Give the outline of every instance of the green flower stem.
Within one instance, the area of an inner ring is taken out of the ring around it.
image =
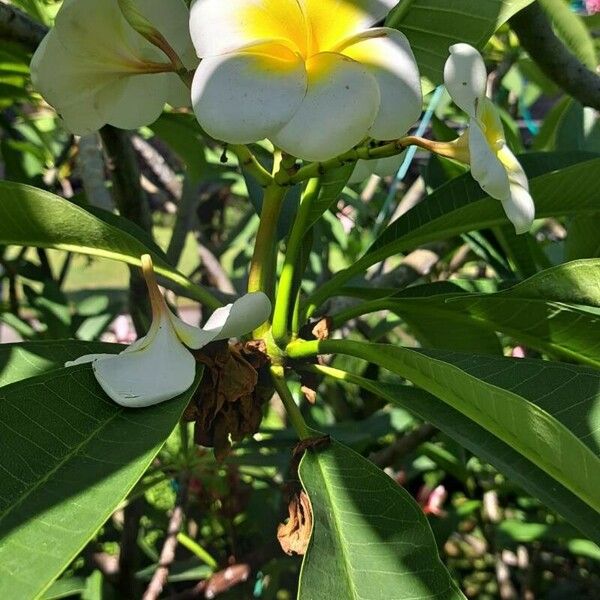
[[[408,146],[415,145],[430,150],[435,142],[414,136],[408,136],[396,140],[373,146],[360,146],[327,161],[310,163],[296,172],[282,170],[275,175],[275,181],[281,185],[293,185],[322,175],[326,172],[360,160],[372,160],[394,156],[402,153]]]
[[[274,295],[277,257],[277,227],[281,210],[287,189],[272,183],[265,191],[259,226],[256,238],[254,253],[251,263],[248,282],[248,293],[262,291],[272,300]],[[270,329],[270,321],[255,331],[254,335],[256,339],[263,339]]]
[[[218,570],[218,563],[212,555],[196,542],[185,534],[181,532],[177,534],[177,539],[180,544],[189,550],[214,571]]]
[[[228,149],[236,155],[241,169],[252,175],[261,186],[266,187],[273,183],[273,178],[269,172],[263,167],[253,153],[252,153],[246,145],[229,145]]]
[[[316,178],[309,181],[303,194],[299,210],[289,238],[285,259],[278,287],[273,320],[273,336],[277,344],[282,348],[288,341],[288,329],[290,314],[296,300],[293,296],[297,265],[313,203],[318,198],[321,187],[320,179]]]
[[[272,366],[270,370],[274,386],[285,407],[288,417],[300,440],[310,439],[311,433],[288,387],[284,374],[284,368],[280,366]]]

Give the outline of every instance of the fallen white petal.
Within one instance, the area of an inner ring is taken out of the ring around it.
[[[445,64],[444,75],[445,84],[455,104],[470,116],[475,118],[477,101],[484,97],[486,92],[487,74],[485,64],[481,55],[475,48],[467,44],[461,43],[450,46],[450,56]]]
[[[197,69],[192,86],[192,103],[199,123],[212,137],[230,143],[250,143],[269,137],[287,123],[298,109],[306,92],[307,76],[303,61],[280,45],[282,58],[256,53],[245,52],[204,59]]]
[[[422,95],[420,75],[418,67],[408,40],[401,32],[388,28],[377,28],[370,30],[364,34],[353,39],[351,44],[345,47],[342,52],[368,68],[378,82],[381,99],[379,111],[370,131],[370,135],[376,140],[390,140],[402,137],[418,119],[422,109]]]
[[[349,150],[365,138],[379,111],[380,101],[379,87],[376,80],[367,68],[347,57],[333,53],[323,53],[313,57],[307,62],[308,74],[308,88],[306,96],[291,121],[271,138],[274,144],[293,156],[310,161],[320,161],[329,159]]]
[[[64,366],[67,367],[71,367],[94,362],[96,360],[113,357],[116,355],[110,354],[91,354],[89,355],[85,355],[76,359],[72,361],[67,361]]]
[[[179,340],[166,314],[162,319],[152,340],[143,349],[99,359],[92,363],[96,379],[108,396],[121,406],[135,408],[140,408],[154,405],[173,398],[188,390],[193,383],[195,377],[196,361],[192,355]]]
[[[272,307],[269,299],[263,292],[255,292],[241,297],[232,304],[218,309],[211,315],[206,324],[202,329],[190,326],[171,314],[173,325],[181,341],[189,348],[198,349],[213,341],[244,336],[263,324],[270,316]]]

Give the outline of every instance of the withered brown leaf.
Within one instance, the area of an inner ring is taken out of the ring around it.
[[[277,537],[284,552],[289,555],[299,555],[303,556],[306,552],[310,541],[313,525],[313,515],[310,500],[304,491],[300,491],[299,493],[293,496],[288,506],[289,518],[285,524],[280,524],[277,533]]]

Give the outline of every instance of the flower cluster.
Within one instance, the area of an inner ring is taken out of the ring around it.
[[[56,17],[55,25],[40,44],[31,61],[31,74],[34,85],[63,118],[68,129],[77,134],[83,135],[97,130],[107,124],[126,129],[134,129],[151,123],[157,119],[167,103],[175,107],[190,106],[189,90],[180,79],[163,53],[129,25],[121,11],[118,0],[65,0]],[[156,25],[180,57],[185,67],[193,70],[198,63],[188,31],[189,12],[183,0],[136,0],[139,10],[149,22]]]

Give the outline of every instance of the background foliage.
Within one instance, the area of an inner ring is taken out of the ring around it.
[[[0,344],[0,596],[4,598],[140,598],[158,567],[169,529],[179,517],[176,551],[163,597],[190,598],[450,598],[597,598],[600,594],[599,452],[600,448],[600,128],[597,112],[563,91],[510,20],[532,0],[403,0],[386,21],[409,36],[428,92],[440,84],[449,44],[464,40],[484,50],[493,98],[501,108],[508,141],[529,175],[538,218],[531,233],[516,237],[498,202],[490,200],[459,164],[419,152],[404,176],[346,185],[350,167],[326,174],[320,194],[300,227],[302,276],[293,285],[302,291],[303,311],[331,317],[332,340],[319,341],[304,330],[306,341],[291,345],[291,394],[314,434],[332,436],[326,449],[292,454],[298,440],[276,395],[267,406],[259,434],[235,445],[223,461],[193,442],[193,427],[177,424],[197,386],[179,398],[150,410],[128,412],[102,396],[88,366],[65,371],[63,362],[93,351],[113,352],[148,327],[148,307],[136,268],[141,254],[150,252],[171,300],[188,319],[199,321],[211,307],[205,287],[224,300],[244,292],[262,201],[258,184],[239,168],[235,155],[207,137],[189,112],[166,112],[153,124],[128,135],[106,127],[100,134],[74,139],[31,86],[28,65],[35,43],[11,38],[0,19]],[[600,19],[575,12],[567,1],[537,1],[562,43],[586,67],[597,68]],[[311,501],[314,530],[306,558],[286,556],[277,542],[277,526],[288,517],[288,501],[302,483]],[[432,108],[434,114],[427,137],[452,140],[465,123],[445,92]],[[0,5],[17,7],[28,15],[33,38],[51,24],[59,4],[50,0],[13,0]],[[291,244],[300,187],[289,192],[278,226],[281,259]],[[266,143],[251,148],[266,166],[272,159],[272,148]]]

